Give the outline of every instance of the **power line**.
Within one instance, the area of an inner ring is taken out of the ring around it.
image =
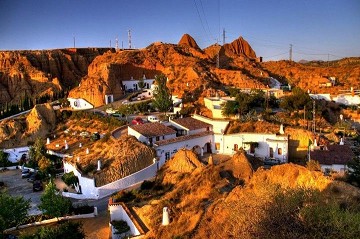
[[[215,36],[214,38],[213,35],[211,32],[207,19],[205,12],[203,7],[202,0],[198,0],[200,1],[200,3],[202,11],[205,21],[210,37],[211,35],[215,40]]]
[[[211,37],[207,31],[206,30],[203,23],[199,10],[197,5],[196,0],[194,0],[194,2],[198,16],[200,20],[201,25],[205,33],[209,38],[210,40],[211,38]]]

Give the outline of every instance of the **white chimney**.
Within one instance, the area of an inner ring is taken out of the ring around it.
[[[81,161],[80,160],[80,157],[77,157],[77,162]]]
[[[47,138],[46,145],[49,145],[50,143],[50,138]]]
[[[64,144],[67,144],[67,140],[64,140]]]
[[[69,147],[67,143],[65,143],[65,149],[66,151]]]
[[[342,137],[340,140],[340,144],[339,142],[340,145],[344,145],[344,142]]]
[[[98,160],[97,165],[97,171],[100,171],[101,169],[101,162],[102,161]]]
[[[169,214],[168,207],[164,207],[163,210],[162,225],[164,226],[169,225]]]
[[[317,145],[317,141],[315,137],[314,141],[314,145],[313,143],[314,147],[315,147],[319,146]]]
[[[80,141],[79,146],[80,149],[82,147],[82,143]]]
[[[284,128],[282,123],[280,126],[279,132],[280,134],[284,134]]]
[[[90,149],[86,148],[86,154],[89,154],[89,150]]]

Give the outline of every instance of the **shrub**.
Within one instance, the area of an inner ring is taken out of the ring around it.
[[[73,207],[70,209],[70,213],[77,215],[80,214],[86,214],[93,213],[94,211],[94,206],[90,206],[86,204],[84,205],[79,205],[75,207]]]
[[[129,202],[135,199],[136,197],[136,195],[131,191],[122,191],[120,192],[113,197],[114,202]]]
[[[128,225],[126,221],[121,220],[117,221],[118,220],[114,221],[116,220],[112,221],[111,223],[114,227],[116,230],[115,234],[120,234],[128,232],[130,229],[130,227]]]
[[[140,190],[147,190],[152,189],[155,184],[155,183],[154,181],[150,181],[144,180],[143,183],[142,183],[140,188],[142,189]]]

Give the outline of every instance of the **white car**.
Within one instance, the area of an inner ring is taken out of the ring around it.
[[[147,120],[150,122],[159,122],[160,121],[158,117],[157,119],[157,116],[151,115],[147,117]]]
[[[106,113],[111,114],[113,114],[117,111],[111,108],[107,108],[106,111]]]

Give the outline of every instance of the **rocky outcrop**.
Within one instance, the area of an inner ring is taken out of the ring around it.
[[[230,52],[236,55],[244,55],[249,58],[256,58],[256,56],[255,52],[246,40],[243,39],[243,37],[239,37],[239,38],[235,40],[229,44],[225,44],[224,47],[227,52]]]
[[[198,50],[201,50],[197,43],[196,42],[193,37],[192,37],[188,34],[184,34],[180,40],[178,44],[178,45],[182,45],[187,46],[194,48]]]
[[[55,113],[50,104],[42,104],[38,105],[35,105],[35,106],[30,112],[26,118],[27,127],[27,131],[26,133],[31,136],[34,135],[38,137],[43,137],[50,132],[55,129],[56,123],[56,118]]]
[[[12,103],[17,103],[26,96],[32,98],[36,98],[46,94],[52,95],[58,93],[63,90],[67,90],[78,84],[81,78],[87,75],[87,70],[88,66],[96,56],[97,56],[111,49],[86,48],[88,49],[66,49],[27,51],[6,51],[0,52],[0,104],[5,102]]]

